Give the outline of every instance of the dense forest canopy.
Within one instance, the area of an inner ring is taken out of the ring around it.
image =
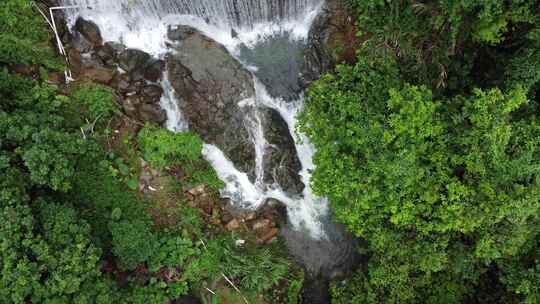
[[[329,197],[335,218],[359,239],[362,263],[352,276],[332,283],[332,303],[540,303],[540,2],[531,0],[423,1],[346,0],[355,16],[361,42],[355,64],[343,64],[310,85],[299,129],[307,134],[317,148],[312,186],[319,195]],[[172,133],[153,124],[136,125],[137,133],[113,134],[126,120],[111,88],[83,81],[66,86],[52,84],[48,78],[64,69],[64,60],[55,54],[48,26],[31,0],[2,0],[0,10],[0,303],[166,303],[206,289],[224,289],[230,280],[243,291],[229,303],[243,303],[247,297],[253,303],[299,303],[304,273],[292,264],[281,245],[237,247],[235,241],[242,237],[220,229],[186,202],[185,190],[204,184],[216,202],[223,183],[202,156],[202,139],[194,133]],[[149,198],[138,193],[141,157],[153,168],[164,172],[164,190]]]
[[[327,75],[312,85],[308,95],[301,130],[308,134],[318,149],[313,185],[318,194],[329,197],[337,218],[366,243],[361,249],[367,261],[354,278],[333,287],[334,301],[341,303],[540,303],[540,126],[539,122],[540,38],[540,3],[536,1],[363,1],[350,1],[358,16],[359,34],[365,39],[355,66],[339,66],[334,75]]]

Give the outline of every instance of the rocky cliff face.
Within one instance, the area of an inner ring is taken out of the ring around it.
[[[264,119],[263,124],[265,136],[268,144],[263,160],[265,169],[264,182],[268,184],[277,183],[287,192],[293,194],[301,194],[305,186],[301,180],[299,173],[303,168],[298,157],[293,138],[290,134],[287,124],[276,110],[270,109],[262,109]]]
[[[356,60],[356,52],[361,42],[357,35],[358,30],[355,19],[350,8],[344,0],[327,0],[321,12],[314,22],[310,31],[308,40],[308,48],[305,54],[306,67],[305,68],[305,81],[310,82],[319,78],[323,74],[331,72],[338,63],[354,63]]]
[[[301,168],[292,138],[285,122],[276,111],[254,105],[255,92],[252,75],[222,46],[191,27],[180,26],[169,32],[169,39],[174,42],[171,53],[166,58],[170,81],[176,92],[182,111],[191,129],[201,135],[206,142],[218,146],[237,168],[247,173],[253,181],[255,177],[255,162],[254,129],[254,125],[260,122],[268,144],[263,161],[264,169],[264,183],[269,184],[277,183],[288,192],[300,194],[304,187],[298,174]]]
[[[172,46],[172,51],[166,59],[170,81],[178,96],[180,107],[189,125],[190,129],[199,134],[205,142],[215,145],[221,149],[237,168],[247,173],[253,179],[255,172],[255,150],[248,126],[252,111],[249,103],[255,96],[251,74],[243,68],[241,64],[231,56],[225,48],[193,28],[185,26],[181,26],[169,32],[169,39],[175,42]]]

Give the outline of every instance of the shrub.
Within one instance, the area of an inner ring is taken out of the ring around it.
[[[294,274],[291,274],[291,278],[289,280],[289,285],[287,291],[287,304],[301,304],[302,302],[301,294],[304,282],[305,276],[304,272],[305,271],[301,270]]]
[[[115,97],[112,90],[110,88],[100,85],[93,84],[91,85],[87,84],[77,87],[76,89],[72,94],[73,98],[79,103],[83,105],[86,111],[87,117],[90,123],[92,123],[97,120],[101,119],[105,121],[113,117],[113,116],[117,110],[117,105]]]
[[[239,287],[245,290],[258,294],[262,294],[283,279],[289,274],[290,262],[286,259],[276,254],[269,248],[254,247],[250,248],[236,248],[234,238],[221,236],[207,241],[204,253],[189,266],[185,274],[191,281],[199,281],[205,277],[213,279],[217,279],[222,273],[226,275],[232,280],[239,283]]]
[[[17,0],[4,0],[0,2],[0,64],[40,64],[50,68],[60,69],[63,64],[49,43],[49,34],[45,20],[39,14],[33,6],[33,1]]]
[[[138,136],[138,141],[140,145],[144,158],[157,168],[162,169],[167,166],[187,164],[191,164],[199,160],[200,161],[203,143],[199,136],[191,132],[175,133],[153,125],[146,125],[140,132]]]
[[[539,104],[529,107],[526,92],[521,87],[504,93],[496,88],[484,90],[476,89],[470,95],[436,99],[426,86],[414,86],[386,79],[390,73],[361,60],[355,67],[339,68],[337,75],[325,77],[313,85],[308,95],[305,111],[301,116],[302,128],[310,137],[317,148],[312,184],[317,193],[329,198],[336,218],[359,237],[365,239],[370,257],[362,289],[386,303],[461,303],[473,290],[472,286],[481,280],[482,274],[494,268],[501,269],[518,256],[530,252],[526,245],[537,238],[540,212],[538,180],[540,172],[540,123],[534,114]]]
[[[114,222],[110,224],[110,228],[112,237],[113,252],[118,259],[122,268],[127,269],[133,269],[139,264],[148,261],[151,256],[154,255],[158,247],[157,237],[151,230],[147,222],[139,220],[124,220],[119,222]]]

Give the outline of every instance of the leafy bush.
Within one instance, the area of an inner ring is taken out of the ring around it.
[[[526,92],[521,87],[504,93],[498,89],[474,90],[470,96],[459,96],[449,99],[436,99],[426,87],[413,86],[386,78],[392,75],[381,66],[374,66],[362,60],[354,68],[340,67],[337,75],[325,77],[312,86],[307,99],[301,129],[307,133],[318,148],[312,182],[314,190],[330,199],[337,219],[346,224],[356,235],[365,239],[370,257],[366,279],[360,281],[365,286],[357,289],[369,294],[374,302],[397,303],[461,303],[470,295],[483,274],[492,269],[505,269],[508,261],[530,252],[527,245],[538,237],[540,221],[540,195],[537,178],[540,173],[540,123],[531,110],[523,111],[528,102]],[[537,104],[529,106],[537,110]]]
[[[217,237],[208,241],[202,255],[191,264],[186,271],[186,277],[193,281],[200,281],[202,277],[207,277],[212,279],[216,279],[220,277],[222,273],[226,275],[233,281],[238,282],[239,288],[258,294],[262,294],[281,280],[287,277],[289,272],[290,262],[286,259],[275,254],[268,248],[255,247],[253,248],[236,248],[234,239],[230,237]]]
[[[452,90],[470,88],[471,74],[480,72],[474,69],[483,69],[480,80],[484,81],[501,76],[494,65],[503,63],[517,47],[530,45],[526,40],[527,32],[538,24],[537,7],[539,3],[535,0],[511,1],[490,0],[480,1],[469,1],[465,0],[455,1],[443,0],[430,2],[399,0],[394,1],[364,0],[347,0],[355,8],[360,36],[368,38],[362,50],[362,56],[392,58],[399,61],[402,75],[405,80],[415,84],[423,84],[434,90],[448,88]]]
[[[39,201],[39,217],[34,218],[30,209],[26,206],[2,207],[0,211],[0,218],[3,224],[0,228],[0,264],[1,268],[0,285],[0,295],[6,303],[23,303],[29,300],[36,303],[59,301],[73,302],[75,298],[85,298],[89,301],[93,301],[98,298],[111,300],[112,284],[103,278],[99,270],[100,251],[91,241],[89,232],[90,228],[88,224],[83,221],[79,220],[75,210],[68,206],[44,201]],[[36,222],[42,227],[34,226]]]
[[[301,304],[302,302],[301,294],[304,282],[304,272],[303,270],[298,272],[298,274],[293,275],[292,274],[290,279],[289,280],[289,285],[287,291],[287,304]]]
[[[0,64],[41,64],[47,67],[59,69],[63,66],[62,61],[56,56],[54,51],[49,42],[49,34],[46,22],[39,14],[33,5],[33,1],[17,0],[3,0],[0,4]]]
[[[118,259],[122,268],[131,270],[141,263],[148,261],[156,252],[158,248],[157,236],[152,232],[147,222],[139,220],[123,220],[119,222],[114,222],[110,224],[110,228],[112,236],[112,251]]]
[[[89,85],[87,84],[76,88],[72,95],[74,99],[85,107],[88,117],[87,117],[91,123],[99,119],[106,121],[112,117],[118,109],[115,97],[112,90],[109,88],[101,85],[93,84]]]
[[[56,95],[55,88],[45,84],[41,84],[16,76],[11,75],[4,69],[0,69],[0,94],[3,100],[0,104],[0,140],[3,150],[9,154],[13,161],[17,160],[23,162],[31,180],[36,184],[49,186],[53,189],[67,191],[70,187],[70,179],[76,171],[74,167],[78,158],[85,153],[86,145],[78,131],[65,126],[64,110],[69,101],[64,97]]]
[[[186,163],[189,164],[199,160],[201,156],[203,142],[196,134],[188,132],[178,133],[174,133],[165,129],[152,125],[148,125],[139,132],[138,139],[144,158],[157,168],[162,169],[166,166],[179,165]]]
[[[222,189],[226,184],[221,180],[219,178],[216,172],[209,163],[201,159],[197,164],[193,166],[188,166],[183,167],[188,175],[188,182],[193,186],[199,185],[203,183],[208,185],[211,188],[217,190]]]
[[[148,203],[140,198],[133,192],[128,189],[126,184],[111,174],[110,170],[111,164],[107,157],[107,153],[98,144],[94,143],[88,150],[85,158],[80,160],[77,167],[77,171],[73,179],[73,188],[67,195],[67,199],[73,202],[81,211],[81,215],[90,223],[93,228],[92,232],[95,239],[99,241],[100,246],[106,247],[110,247],[111,238],[111,234],[109,230],[109,224],[111,220],[125,220],[142,221],[151,226],[151,218],[146,211]],[[113,218],[113,210],[119,217]]]

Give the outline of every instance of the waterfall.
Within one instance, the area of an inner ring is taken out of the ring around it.
[[[80,6],[85,8],[103,12],[110,11],[116,11],[132,17],[145,17],[162,18],[168,15],[191,15],[203,18],[216,25],[226,25],[236,28],[252,28],[257,24],[267,22],[279,22],[297,20],[304,14],[312,10],[320,3],[316,0],[195,0],[80,0],[63,0],[65,6]]]
[[[117,41],[129,47],[143,50],[157,56],[161,56],[167,51],[166,42],[167,27],[171,25],[184,24],[192,25],[231,50],[236,48],[239,42],[249,45],[258,40],[261,36],[284,30],[290,31],[294,37],[301,39],[307,37],[310,26],[324,0],[60,0],[61,4],[70,8],[65,10],[68,20],[75,21],[76,16],[82,16],[93,21],[101,27],[103,38],[107,41]],[[238,40],[231,39],[231,34],[233,30],[239,35]]]
[[[193,26],[223,45],[251,71],[256,71],[258,66],[249,66],[241,57],[240,47],[249,47],[277,33],[287,32],[288,39],[306,41],[311,24],[323,0],[114,0],[63,0],[65,6],[78,6],[65,12],[71,23],[79,16],[93,21],[100,27],[104,40],[121,42],[128,47],[141,49],[157,57],[162,57],[169,51],[168,47],[167,32],[169,27],[181,24]],[[289,221],[294,229],[310,236],[314,239],[327,239],[328,206],[325,199],[316,197],[311,190],[309,181],[314,167],[312,160],[315,150],[306,137],[295,132],[297,114],[302,108],[303,100],[301,96],[295,101],[285,101],[278,97],[271,97],[265,85],[253,75],[256,92],[255,97],[246,101],[256,107],[267,107],[277,110],[286,122],[293,137],[296,141],[296,149],[302,166],[301,177],[306,186],[301,196],[291,197],[275,185],[264,185],[263,178],[264,169],[263,160],[266,142],[260,118],[256,109],[247,120],[256,153],[256,180],[251,182],[246,173],[238,171],[234,166],[216,146],[205,144],[202,155],[213,165],[219,176],[227,184],[222,194],[233,202],[248,208],[258,208],[269,198],[277,199],[287,206]],[[168,118],[166,125],[168,129],[178,132],[188,128],[179,106],[166,72],[161,84],[165,92],[160,104],[166,110]],[[234,28],[237,35],[230,35]]]

